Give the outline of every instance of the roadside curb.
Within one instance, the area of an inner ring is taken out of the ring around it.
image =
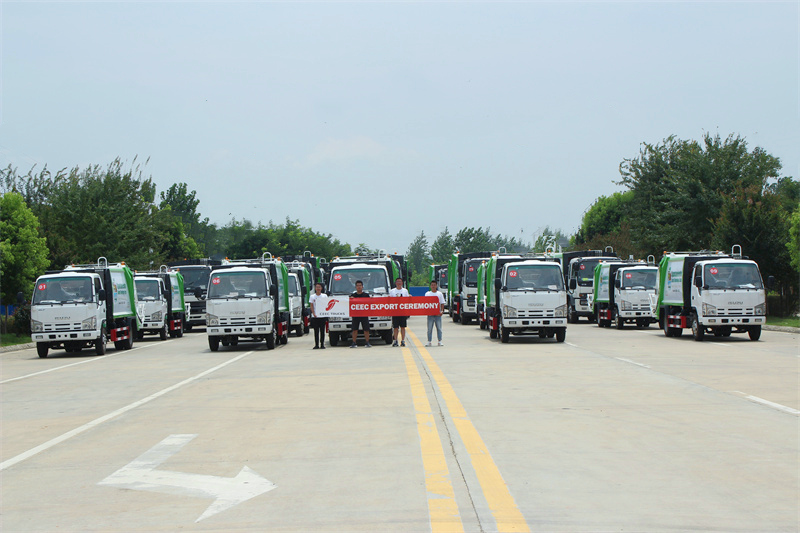
[[[30,343],[20,344],[0,347],[0,353],[10,352],[15,351],[32,348],[35,348],[36,344],[32,342]]]
[[[776,331],[792,333],[800,333],[800,328],[784,326],[779,326],[763,325],[762,329],[770,331]]]

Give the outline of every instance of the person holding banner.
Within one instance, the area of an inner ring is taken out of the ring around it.
[[[369,348],[372,346],[369,342],[369,334],[370,326],[368,317],[360,317],[354,316],[351,323],[352,333],[352,343],[350,348],[357,348],[357,337],[359,324],[361,324],[365,338],[365,347]],[[350,295],[351,300],[354,298],[370,298],[369,294],[363,291],[363,283],[360,279],[355,282],[356,291]]]
[[[325,329],[328,319],[327,317],[321,317],[317,316],[316,307],[316,303],[319,298],[321,304],[323,300],[327,299],[326,295],[322,294],[322,283],[317,282],[315,285],[315,293],[310,296],[309,300],[312,314],[311,323],[314,333],[315,345],[313,349],[324,349]]]
[[[439,312],[435,315],[428,315],[427,320],[427,343],[425,346],[430,347],[432,344],[432,333],[434,325],[437,327],[438,346],[443,346],[442,337],[442,314],[445,301],[442,293],[438,289],[438,284],[436,280],[432,280],[430,283],[430,289],[424,296],[436,296],[439,300]]]
[[[408,316],[392,316],[393,336],[393,342],[392,347],[398,347],[398,329],[401,334],[401,342],[400,346],[405,346],[405,342],[407,322]],[[390,290],[389,295],[391,297],[409,297],[410,295],[407,289],[403,287],[403,279],[399,276],[395,281],[396,287]]]

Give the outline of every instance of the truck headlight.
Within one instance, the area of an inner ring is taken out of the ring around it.
[[[206,314],[206,321],[208,326],[218,326],[219,324],[219,317],[215,315],[210,314]]]
[[[756,305],[754,309],[754,311],[755,315],[760,316],[764,316],[766,313],[766,305],[767,304],[763,303],[762,304]]]
[[[151,316],[151,320],[156,321],[161,321],[162,317],[162,311],[158,311],[158,312],[152,314]]]
[[[567,305],[565,304],[560,306],[555,309],[554,317],[566,317],[567,315]]]
[[[703,302],[702,307],[702,312],[704,316],[716,316],[717,314],[717,308],[714,306]]]
[[[256,320],[257,324],[266,324],[270,322],[271,312],[267,311],[258,315]]]
[[[621,306],[621,310],[625,311],[629,311],[632,310],[632,305],[630,301],[624,300],[620,300]]]
[[[296,317],[301,315],[301,307],[299,306],[297,306],[293,308],[292,312],[293,316],[295,316]]]
[[[42,332],[43,330],[43,323],[39,321],[33,320],[31,320],[31,324],[32,332]]]
[[[95,316],[93,316],[82,321],[82,330],[92,330],[96,329],[97,321]]]
[[[503,305],[503,316],[509,318],[515,318],[517,315],[517,309],[507,305]]]

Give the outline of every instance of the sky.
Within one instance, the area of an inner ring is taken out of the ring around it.
[[[200,214],[221,226],[235,219],[281,223],[287,218],[353,245],[403,252],[422,230],[431,243],[446,226],[452,234],[464,227],[490,227],[492,232],[532,242],[548,227],[571,235],[579,228],[583,214],[598,197],[619,191],[619,164],[638,156],[642,143],[658,143],[669,136],[700,140],[705,134],[738,135],[782,160],[784,176],[800,177],[800,3],[794,2],[155,2],[0,2],[0,167],[59,169],[137,159],[161,192],[182,181],[197,193]]]

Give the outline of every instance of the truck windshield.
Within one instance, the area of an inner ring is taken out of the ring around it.
[[[478,269],[481,262],[485,260],[483,259],[475,261],[469,261],[465,262],[464,271],[465,269],[465,285],[468,287],[477,287],[477,279]]]
[[[381,267],[370,268],[333,270],[331,274],[330,287],[331,294],[338,294],[343,295],[355,292],[355,282],[360,279],[363,283],[363,291],[372,294],[387,294],[389,286],[387,273],[385,269]]]
[[[135,283],[138,301],[153,301],[158,299],[160,295],[159,292],[159,281],[156,279],[136,279]]]
[[[656,289],[657,272],[656,268],[650,269],[639,269],[622,271],[620,284],[622,289],[651,290]]]
[[[183,266],[178,269],[184,279],[184,293],[193,293],[195,288],[199,287],[204,290],[206,290],[208,285],[210,273],[210,268],[204,266],[192,267]]]
[[[507,269],[505,284],[508,290],[518,290],[523,291],[527,290],[558,291],[564,290],[564,286],[560,268],[555,264],[550,265],[529,265],[511,266]]]
[[[760,274],[756,265],[752,263],[724,263],[722,264],[709,264],[704,267],[704,275],[705,285],[710,289],[762,289],[763,286]]]
[[[299,293],[298,280],[296,276],[289,275],[288,279],[289,295],[292,296],[297,296]]]
[[[32,301],[32,305],[49,304],[83,303],[92,301],[92,280],[89,276],[79,277],[41,278],[37,281]]]
[[[443,288],[447,288],[448,286],[448,273],[447,269],[441,269],[439,272],[439,281],[438,285],[440,289]]]
[[[590,259],[580,261],[574,264],[572,271],[571,276],[577,279],[578,284],[584,286],[589,286],[593,285],[594,273],[595,267],[601,261],[597,259],[594,260]]]
[[[246,272],[226,272],[215,272],[210,276],[211,280],[208,290],[208,299],[227,298],[264,298],[267,294],[267,286],[265,273],[260,271]]]

